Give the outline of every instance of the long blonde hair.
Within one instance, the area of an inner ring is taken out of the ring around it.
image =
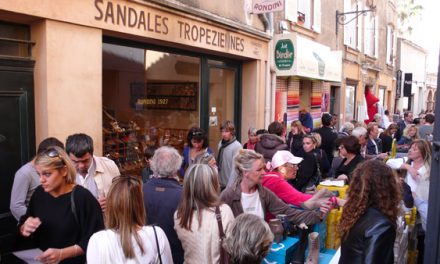
[[[207,164],[194,164],[188,168],[185,174],[181,201],[177,209],[177,218],[180,219],[179,224],[183,229],[191,230],[191,226],[193,218],[193,213],[196,212],[198,218],[199,226],[201,226],[202,220],[202,214],[203,210],[220,205],[219,193],[220,187],[217,172]]]
[[[132,242],[132,238],[133,236],[139,247],[142,254],[144,254],[145,250],[141,239],[137,232],[139,228],[145,225],[145,220],[146,218],[143,200],[142,182],[138,176],[123,175],[114,178],[107,197],[107,206],[105,216],[105,222],[106,228],[114,230],[115,232],[119,234],[121,245],[126,259],[131,259],[135,257]]]

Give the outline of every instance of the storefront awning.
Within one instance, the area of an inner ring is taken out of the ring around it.
[[[275,43],[274,57],[277,76],[298,76],[315,79],[337,82],[341,82],[342,56],[342,51],[331,51],[329,47],[303,37],[295,33],[290,34],[284,34],[276,35],[274,39]]]

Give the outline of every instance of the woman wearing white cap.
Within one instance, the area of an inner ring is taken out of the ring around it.
[[[331,197],[331,194],[326,188],[322,189],[314,195],[306,194],[300,192],[290,185],[287,180],[295,178],[298,169],[298,165],[303,159],[299,157],[296,157],[288,151],[281,150],[276,152],[272,159],[272,161],[267,163],[267,168],[269,171],[264,175],[262,185],[270,190],[282,200],[286,203],[289,204],[306,209],[315,209],[319,208],[324,212],[328,211],[329,207],[328,201],[330,196],[330,201],[333,206],[337,204],[342,206],[345,201],[335,197]]]

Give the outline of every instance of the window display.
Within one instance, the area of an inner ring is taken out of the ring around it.
[[[143,154],[145,149],[150,146],[159,147],[165,145],[170,145],[182,152],[186,139],[186,135],[189,128],[200,124],[200,108],[199,104],[200,88],[200,58],[112,44],[103,43],[103,129],[104,155],[114,160],[122,173],[133,173],[138,174],[145,165]]]

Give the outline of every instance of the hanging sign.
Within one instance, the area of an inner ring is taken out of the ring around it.
[[[256,14],[267,13],[278,11],[283,11],[284,9],[284,0],[253,0],[252,9],[252,13]]]

